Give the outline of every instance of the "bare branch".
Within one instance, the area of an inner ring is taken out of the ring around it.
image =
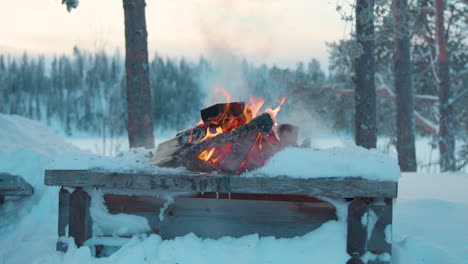
[[[450,11],[451,15],[449,19],[445,34],[445,43],[449,43],[448,42],[450,27],[452,23],[454,16],[454,7],[452,4],[450,7]]]
[[[453,83],[457,82],[457,81],[463,77],[468,76],[468,69],[465,70],[457,74],[452,80]]]

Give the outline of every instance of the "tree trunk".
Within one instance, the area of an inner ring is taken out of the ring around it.
[[[154,148],[153,125],[151,109],[151,94],[149,82],[149,72],[147,42],[147,34],[145,16],[145,0],[123,0],[125,25],[126,57],[126,80],[127,102],[128,119],[127,124],[129,143],[131,148],[139,147]]]
[[[441,171],[455,170],[455,140],[453,132],[454,130],[453,109],[450,100],[451,96],[450,83],[449,60],[444,22],[444,0],[435,0],[435,36],[437,51],[437,80],[439,96],[439,110],[440,114],[439,129],[439,140],[440,162],[440,167]]]
[[[411,78],[411,69],[410,48],[408,16],[407,0],[392,0],[393,8],[393,18],[395,26],[394,41],[394,83],[396,92],[397,114],[396,112],[397,135],[397,147],[399,166],[402,171],[416,171],[417,167],[416,161],[415,144],[415,130],[414,117],[413,94]]]
[[[362,52],[355,62],[355,81],[356,91],[355,96],[356,104],[355,108],[356,144],[368,148],[375,148],[377,139],[376,136],[376,99],[374,77],[375,70],[374,65],[374,33],[373,12],[374,0],[357,0],[355,9],[356,17],[356,32],[357,42],[362,46]]]

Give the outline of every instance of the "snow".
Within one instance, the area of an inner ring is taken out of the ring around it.
[[[262,175],[271,177],[284,176],[295,178],[342,177],[360,177],[365,179],[381,181],[397,181],[400,175],[400,171],[397,160],[375,149],[368,150],[353,144],[347,144],[344,146],[325,149],[288,148],[278,153],[267,161],[266,165],[253,172],[245,174],[248,176]]]
[[[289,239],[276,239],[272,237],[259,237],[255,234],[239,238],[203,239],[191,234],[171,240],[163,241],[156,235],[138,235],[128,239],[107,238],[108,242],[124,246],[110,257],[98,259],[93,258],[89,247],[76,248],[72,242],[67,253],[56,252],[57,232],[58,187],[46,187],[43,183],[43,173],[45,168],[89,168],[103,166],[114,168],[125,168],[129,166],[145,169],[143,152],[126,153],[120,158],[104,158],[80,151],[63,140],[46,127],[36,122],[15,116],[0,115],[0,171],[20,174],[35,187],[35,192],[32,197],[20,198],[7,197],[4,205],[0,207],[0,264],[28,263],[43,264],[77,263],[82,264],[123,263],[254,263],[345,263],[348,258],[345,251],[346,239],[346,203],[333,201],[337,208],[338,221],[329,221],[316,230],[303,236]],[[468,197],[465,190],[468,183],[468,175],[463,173],[428,174],[416,173],[404,173],[399,181],[399,197],[394,207],[393,225],[386,226],[386,239],[393,237],[393,264],[461,264],[468,263]],[[132,234],[147,229],[147,223],[137,216],[121,215],[111,215],[98,203],[92,204],[92,214],[94,218],[103,218],[96,222],[123,227],[119,232]],[[366,254],[365,259],[384,258],[389,256]],[[355,160],[359,160],[359,150],[355,147],[346,147],[348,151],[357,150]],[[93,192],[93,198],[100,195]]]
[[[141,216],[126,214],[110,214],[107,208],[104,204],[104,200],[103,193],[98,190],[88,190],[88,192],[92,198],[91,200],[90,213],[93,220],[93,233],[97,235],[107,235],[112,234],[113,236],[126,235],[134,235],[147,232],[151,230],[147,218]]]

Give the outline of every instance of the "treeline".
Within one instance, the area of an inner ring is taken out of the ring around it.
[[[94,53],[85,52],[75,47],[73,56],[62,56],[49,58],[30,56],[26,54],[19,57],[0,55],[0,113],[15,114],[42,121],[62,129],[68,135],[72,135],[77,131],[98,135],[114,136],[126,134],[126,102],[124,60],[118,53],[110,55],[104,52]],[[245,60],[238,63],[234,78],[240,78],[248,96],[264,97],[269,104],[275,106],[275,101],[286,95],[289,99],[283,108],[281,122],[296,122],[304,120],[303,115],[313,116],[305,121],[312,122],[319,120],[333,131],[352,133],[354,124],[354,96],[349,92],[353,89],[351,65],[346,61],[349,50],[344,48],[349,43],[341,42],[330,45],[331,66],[330,76],[326,76],[318,61],[313,59],[307,64],[300,62],[295,69],[262,66],[255,66]],[[180,60],[166,59],[156,55],[150,62],[150,69],[153,115],[156,129],[182,130],[196,123],[208,93],[214,93],[217,86],[207,87],[207,80],[220,74],[212,63],[203,57],[196,63]],[[416,92],[425,96],[416,98],[415,106],[418,111],[425,115],[428,122],[436,123],[434,108],[436,93],[428,73],[418,74],[422,63],[415,58],[415,74]],[[395,135],[395,105],[387,95],[378,93],[378,134],[391,136]],[[377,88],[391,88],[391,75],[389,59],[387,56],[377,58],[379,70]],[[460,121],[456,128],[459,135],[466,133],[466,123],[463,105],[466,101],[466,95],[456,101],[455,109]],[[428,134],[427,130],[419,124],[416,129],[422,134]],[[220,88],[225,84],[219,83]]]
[[[83,51],[75,47],[72,56],[58,56],[49,58],[25,55],[15,57],[7,55],[0,55],[0,113],[14,114],[45,122],[50,125],[63,129],[68,136],[78,131],[96,135],[116,136],[126,134],[126,101],[124,60],[118,53],[110,55],[104,52],[92,53]],[[166,59],[156,55],[149,63],[154,124],[157,129],[168,129],[181,130],[198,122],[199,114],[206,97],[225,84],[216,82],[215,76],[221,74],[211,62],[201,57],[197,64],[184,60]],[[244,95],[263,97],[272,105],[284,95],[294,98],[294,94],[301,92],[297,88],[309,89],[311,85],[322,84],[326,78],[317,60],[312,60],[306,68],[301,62],[296,70],[285,69],[263,66],[256,67],[245,60],[235,65],[237,73],[230,78],[240,78],[239,82],[244,86]],[[212,87],[207,87],[208,79]]]
[[[126,102],[124,62],[119,54],[109,55],[104,52],[94,53],[84,52],[75,47],[73,56],[61,56],[48,59],[41,57],[32,57],[26,54],[19,57],[0,55],[0,113],[21,115],[33,119],[40,120],[56,127],[63,129],[68,136],[77,131],[98,135],[105,133],[109,136],[126,134]],[[153,113],[156,125],[161,128],[179,128],[193,118],[193,112],[199,109],[203,95],[197,80],[198,65],[189,65],[184,59],[179,62],[171,60],[165,60],[156,56],[149,65],[151,73],[151,86],[153,97]]]

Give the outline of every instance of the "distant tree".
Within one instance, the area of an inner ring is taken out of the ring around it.
[[[417,167],[416,160],[415,137],[414,111],[413,100],[413,93],[411,75],[410,34],[408,6],[407,0],[392,0],[392,10],[394,25],[394,85],[396,93],[396,115],[397,137],[396,147],[398,154],[399,167],[403,171],[416,171]]]
[[[355,8],[356,26],[356,39],[361,48],[360,54],[354,62],[355,76],[355,90],[356,88],[355,98],[356,102],[355,107],[355,126],[356,132],[355,139],[357,145],[367,148],[375,148],[377,140],[376,132],[376,107],[375,82],[374,43],[374,0],[357,0]]]
[[[321,68],[321,66],[318,60],[316,59],[310,59],[312,60],[308,63],[307,70],[307,74],[310,81],[315,84],[324,82],[325,80],[325,74]]]

